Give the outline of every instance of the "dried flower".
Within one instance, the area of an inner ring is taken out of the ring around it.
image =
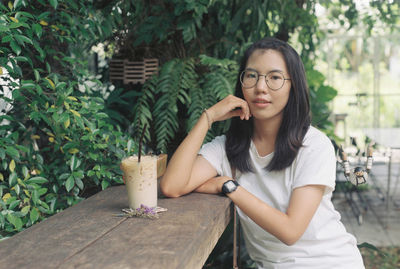
[[[161,212],[167,211],[167,209],[159,207],[149,207],[145,205],[141,204],[142,205],[138,208],[134,209],[128,208],[130,209],[123,209],[121,210],[125,213],[121,214],[117,215],[119,216],[126,217],[137,217],[155,219],[159,218],[159,217],[158,213]]]

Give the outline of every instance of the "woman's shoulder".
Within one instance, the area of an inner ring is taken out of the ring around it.
[[[225,135],[221,135],[219,136],[214,137],[210,142],[207,143],[219,144],[223,144],[224,146],[226,141],[226,137]]]
[[[304,138],[303,142],[303,146],[307,148],[308,147],[314,148],[327,147],[333,147],[331,140],[329,139],[327,135],[320,130],[313,126],[310,126]]]
[[[204,143],[201,149],[203,151],[207,149],[213,149],[214,151],[217,150],[221,151],[225,151],[225,145],[226,137],[225,135],[222,135],[214,137],[211,141]]]
[[[315,165],[319,162],[323,162],[319,165],[330,163],[335,160],[335,151],[332,143],[328,136],[320,130],[312,126],[310,126],[303,140],[303,145],[300,149],[296,158],[297,160],[296,164],[302,160],[311,160]]]

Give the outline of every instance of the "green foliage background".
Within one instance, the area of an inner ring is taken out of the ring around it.
[[[333,135],[332,124],[328,119],[330,112],[328,104],[337,92],[326,84],[324,76],[314,69],[315,51],[322,36],[315,13],[317,3],[340,10],[337,5],[324,1],[287,0],[283,1],[259,0],[250,1],[238,0],[170,0],[93,1],[73,0],[15,0],[0,3],[0,70],[7,70],[10,77],[0,87],[0,97],[13,106],[10,111],[0,114],[0,238],[10,236],[112,184],[121,184],[119,162],[123,157],[137,152],[136,140],[144,125],[149,126],[145,136],[146,148],[171,154],[199,117],[203,110],[233,92],[238,67],[237,61],[249,44],[265,36],[275,36],[292,44],[301,55],[306,67],[312,101],[313,123]],[[160,62],[159,74],[142,85],[110,84],[107,65],[95,69],[88,59],[92,59],[91,47],[99,44],[104,44],[106,58],[140,59],[157,57]],[[339,6],[349,6],[347,17],[351,27],[357,20],[353,2],[343,0]],[[226,130],[230,122],[215,124],[207,136],[207,141]],[[5,88],[12,89],[12,97],[7,97]]]
[[[104,99],[95,92],[103,85],[90,74],[87,59],[87,53],[94,42],[100,42],[107,36],[111,35],[114,21],[84,1],[39,1],[18,1],[10,2],[6,5],[0,4],[0,66],[8,71],[9,76],[2,88],[6,86],[12,89],[12,98],[0,96],[12,105],[12,109],[6,114],[0,115],[0,238],[11,235],[63,209],[76,203],[95,192],[121,182],[118,164],[121,159],[135,150],[135,144],[118,125],[114,125],[105,111]]]

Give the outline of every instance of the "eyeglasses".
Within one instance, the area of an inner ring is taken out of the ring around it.
[[[284,86],[285,80],[292,80],[289,78],[285,78],[283,74],[279,71],[272,71],[268,73],[265,75],[260,74],[254,70],[250,69],[246,69],[241,73],[240,78],[241,83],[243,88],[250,88],[254,87],[257,83],[259,79],[260,76],[264,76],[265,78],[266,83],[270,89],[275,91],[280,89]]]

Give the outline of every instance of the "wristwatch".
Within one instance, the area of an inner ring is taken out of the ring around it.
[[[231,180],[229,180],[225,182],[222,186],[222,194],[227,195],[225,194],[231,193],[236,190],[239,185],[237,182],[238,181]]]

